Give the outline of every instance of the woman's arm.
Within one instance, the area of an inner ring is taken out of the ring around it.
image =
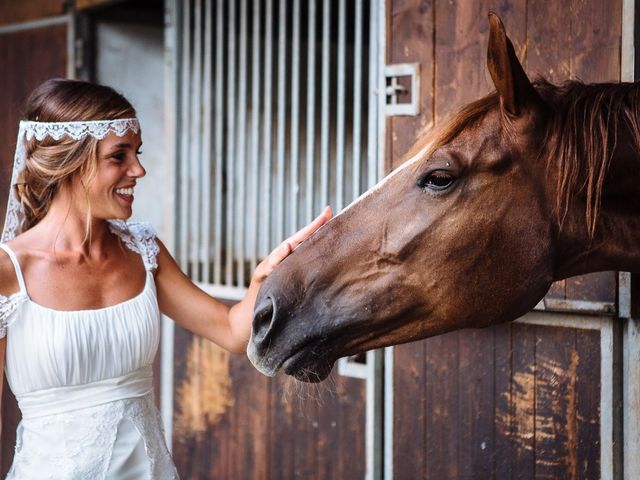
[[[156,280],[160,310],[183,327],[198,335],[208,339],[232,352],[244,352],[250,336],[254,304],[261,285],[283,259],[287,257],[297,246],[311,235],[332,216],[331,210],[328,206],[314,221],[287,239],[260,263],[253,274],[248,290],[243,300],[230,308],[198,288],[181,270],[164,245],[160,242]]]

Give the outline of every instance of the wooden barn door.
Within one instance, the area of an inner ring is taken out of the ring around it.
[[[461,331],[394,348],[391,450],[387,452],[387,477],[400,479],[553,478],[621,478],[621,323],[616,317],[617,273],[610,272],[578,277],[554,284],[536,310],[516,322],[487,329]],[[419,62],[421,68],[420,115],[389,118],[386,143],[389,170],[395,167],[421,130],[441,121],[463,105],[487,93],[493,88],[485,66],[488,29],[487,13],[490,9],[500,14],[527,72],[533,77],[539,74],[556,83],[574,77],[587,82],[620,81],[622,1],[528,0],[461,2],[427,2],[416,0],[388,0],[387,63]]]
[[[0,2],[0,91],[2,95],[0,99],[0,218],[4,219],[12,167],[21,108],[31,90],[44,80],[54,77],[64,77],[68,75],[69,59],[68,37],[70,25],[70,17],[65,14],[65,0],[56,1]],[[19,420],[19,413],[16,402],[5,381],[2,399],[2,429],[0,475],[3,479],[12,463],[15,441],[16,426]]]

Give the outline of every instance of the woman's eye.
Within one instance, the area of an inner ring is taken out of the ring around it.
[[[136,151],[136,155],[140,155],[144,152],[140,149]]]
[[[446,189],[452,185],[455,181],[455,177],[450,173],[446,171],[442,170],[436,170],[427,174],[419,180],[418,185],[424,188],[428,188],[434,191],[441,191]]]

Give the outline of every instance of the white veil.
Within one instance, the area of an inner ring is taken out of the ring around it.
[[[16,185],[18,179],[26,164],[26,142],[34,137],[40,141],[48,137],[58,140],[67,135],[77,141],[89,135],[100,140],[110,133],[122,137],[130,131],[139,133],[139,121],[135,118],[126,118],[124,119],[88,121],[56,122],[20,121],[10,187],[3,231],[0,239],[0,243],[4,243],[14,238],[20,230],[25,217],[23,206],[17,196]]]

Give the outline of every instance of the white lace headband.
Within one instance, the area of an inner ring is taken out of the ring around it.
[[[35,137],[39,141],[44,140],[47,136],[59,141],[65,135],[77,141],[89,135],[100,140],[112,133],[120,137],[125,135],[130,131],[138,133],[140,129],[138,120],[134,118],[127,118],[123,119],[87,121],[57,122],[20,121],[10,187],[3,231],[0,240],[0,244],[15,238],[25,218],[25,212],[15,190],[15,186],[19,176],[26,164],[26,147],[25,142]]]

